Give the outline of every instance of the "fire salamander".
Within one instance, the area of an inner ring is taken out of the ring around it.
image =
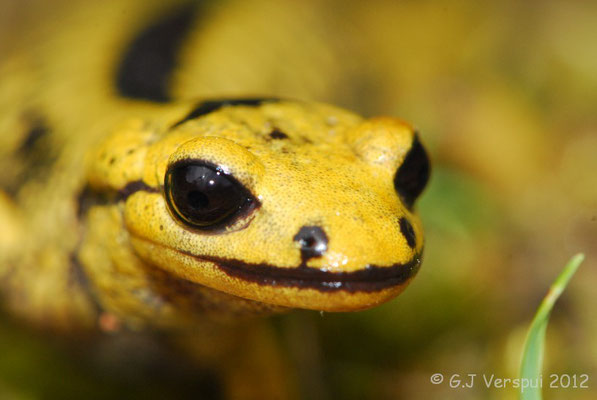
[[[428,180],[430,169],[427,154],[415,129],[399,119],[386,117],[365,118],[333,106],[281,97],[223,96],[200,99],[203,93],[181,95],[185,82],[193,73],[193,61],[201,31],[201,5],[189,3],[129,0],[109,2],[86,2],[38,26],[34,32],[14,41],[0,62],[0,189],[0,288],[5,309],[36,324],[61,329],[102,326],[108,316],[127,326],[173,328],[207,319],[224,319],[294,308],[330,311],[364,310],[389,300],[400,294],[420,269],[424,238],[422,224],[416,212],[416,202]]]
[[[64,53],[64,46],[72,46],[73,31],[59,31],[42,46],[5,62],[2,87],[3,131],[2,263],[1,268],[5,304],[26,317],[60,323],[95,319],[98,309],[126,320],[158,323],[191,314],[257,311],[277,307],[337,311],[361,310],[380,304],[399,294],[420,269],[424,230],[413,208],[429,177],[429,162],[418,133],[399,119],[383,117],[366,119],[333,106],[298,100],[250,97],[176,101],[172,98],[172,76],[177,72],[179,55],[193,27],[196,4],[185,5],[131,30],[129,38],[113,32],[111,37],[101,39],[83,20],[70,29],[79,29],[89,46],[43,65],[32,65],[31,58]],[[36,89],[39,81],[60,70],[70,74]],[[74,100],[68,106],[59,104],[56,95],[69,89]],[[23,96],[10,97],[19,83],[25,92]],[[85,83],[88,90],[76,90]],[[112,89],[98,90],[99,84]]]
[[[229,42],[229,52],[214,51],[206,40],[212,29],[207,20],[218,21],[218,5],[184,1],[112,0],[105,2],[40,2],[41,9],[17,28],[27,34],[13,35],[11,29],[4,28],[0,74],[0,303],[6,311],[37,326],[62,331],[110,331],[152,329],[175,333],[186,327],[203,338],[191,340],[200,356],[225,361],[213,351],[231,332],[229,325],[255,315],[297,308],[327,311],[350,311],[367,309],[396,297],[415,276],[420,267],[424,236],[415,205],[430,176],[429,160],[418,133],[409,124],[392,117],[364,118],[334,106],[298,99],[279,90],[262,97],[250,94],[267,89],[263,75],[285,77],[288,71],[251,47],[256,56],[239,67],[233,56],[251,46],[252,41]],[[229,391],[230,398],[254,387],[255,398],[284,398],[271,383],[257,384],[263,376],[275,376],[281,363],[268,355],[258,368],[248,368],[237,358],[225,366],[236,385],[243,380],[251,383]],[[263,340],[260,346],[244,345],[245,359],[268,353]],[[293,80],[306,88],[318,87],[297,69]],[[260,337],[259,328],[241,329],[246,339]],[[241,89],[230,89],[231,76],[235,79]]]

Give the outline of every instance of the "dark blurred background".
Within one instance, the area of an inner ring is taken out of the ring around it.
[[[597,399],[597,177],[597,2],[564,0],[480,2],[471,0],[449,1],[405,1],[230,0],[212,1],[197,59],[188,60],[197,65],[195,76],[181,76],[180,97],[238,94],[268,94],[330,102],[368,116],[386,114],[400,117],[416,125],[433,158],[433,178],[418,207],[426,228],[425,262],[417,278],[398,299],[369,311],[346,314],[295,312],[272,319],[295,375],[301,398],[351,399],[516,399],[515,389],[487,389],[480,380],[471,389],[452,389],[446,384],[432,385],[429,380],[432,373],[516,377],[525,333],[533,314],[553,279],[573,254],[582,250],[587,259],[556,306],[548,328],[544,380],[551,374],[589,374],[588,389],[555,389],[545,391],[545,399]],[[47,343],[43,336],[0,323],[0,392],[2,398],[33,399],[68,383],[74,387],[65,397],[84,387],[109,395],[117,393],[143,397],[149,386],[140,378],[128,383],[79,370],[63,352],[63,344]],[[9,26],[27,11],[9,1],[1,3],[5,11],[2,21]],[[152,382],[152,394],[172,394],[170,382],[159,388]],[[4,38],[17,33],[4,25]]]

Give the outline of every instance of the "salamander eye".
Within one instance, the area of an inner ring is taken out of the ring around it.
[[[254,208],[257,202],[247,189],[231,176],[225,173],[221,168],[199,161],[182,161],[169,166],[165,178],[165,191],[167,203],[173,215],[185,224],[198,229],[212,229],[232,224],[236,218],[249,212]]]
[[[430,166],[429,159],[425,150],[419,141],[417,135],[415,135],[411,148],[405,157],[403,162],[396,172],[394,179],[394,188],[405,205],[410,209],[425,187],[428,181],[430,173]]]

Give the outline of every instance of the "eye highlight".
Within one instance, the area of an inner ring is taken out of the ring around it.
[[[220,167],[201,161],[182,161],[169,166],[165,176],[165,190],[166,200],[172,214],[184,224],[198,229],[207,230],[221,228],[232,224],[240,217],[247,214],[257,206],[257,201],[244,186],[230,175],[225,173]]]
[[[396,191],[403,202],[411,210],[414,203],[424,189],[428,181],[430,173],[430,164],[429,159],[425,150],[418,139],[418,135],[415,135],[411,148],[405,157],[403,162],[396,172],[394,179],[394,186]]]

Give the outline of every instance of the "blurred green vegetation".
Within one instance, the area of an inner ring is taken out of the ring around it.
[[[542,400],[542,384],[541,386],[544,352],[545,337],[550,314],[555,303],[564,290],[584,259],[584,254],[580,253],[572,258],[564,268],[552,285],[541,303],[529,328],[525,342],[521,363],[520,376],[521,382],[519,391],[521,400]],[[571,378],[569,375],[563,375],[561,379],[556,379],[557,386],[577,388],[589,388],[586,382],[588,379],[588,374],[581,374],[580,376]],[[550,378],[551,386],[555,380]]]

